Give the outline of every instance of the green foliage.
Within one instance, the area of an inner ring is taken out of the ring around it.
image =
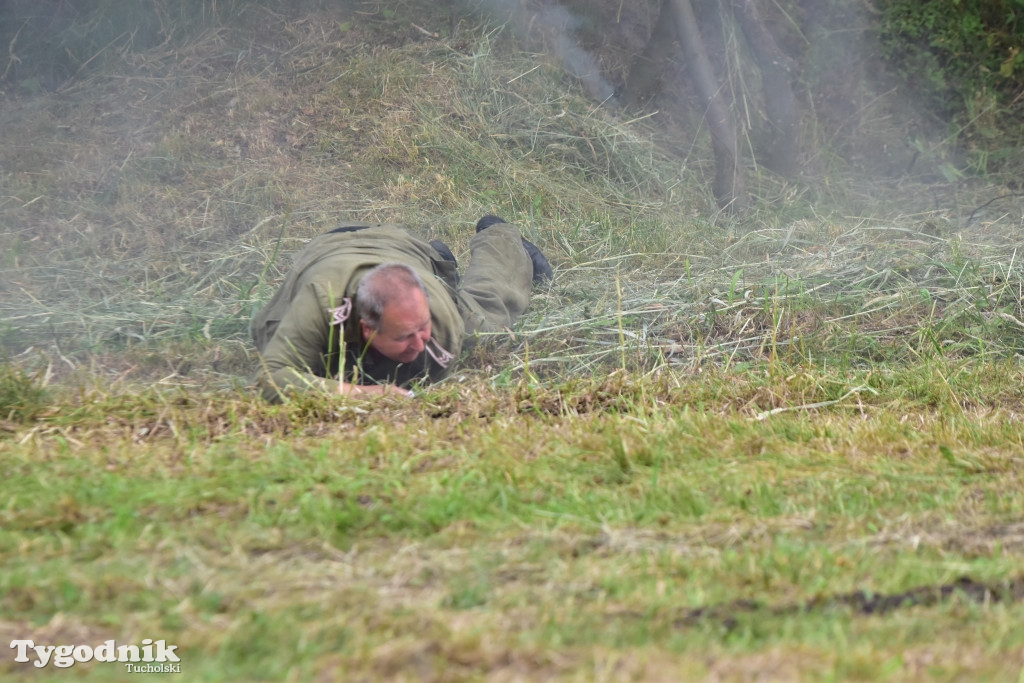
[[[971,174],[982,175],[1003,170],[1014,173],[1012,151],[1020,124],[1010,105],[1018,95],[1024,74],[1024,55],[1020,24],[1024,14],[1024,3],[1019,0],[943,0],[921,3],[905,0],[893,0],[885,5],[880,28],[880,42],[884,55],[904,82],[903,91],[915,94],[927,108],[952,124],[952,137],[964,154],[960,170],[947,162],[938,169],[950,183],[962,178],[961,170]]]
[[[1019,86],[1024,68],[1020,24],[1024,17],[1024,3],[1020,0],[939,0],[927,2],[912,0],[889,0],[881,4],[883,11],[879,32],[884,55],[908,83],[920,90],[933,109],[953,116],[965,110],[984,91],[996,92],[1001,99],[1010,98]]]

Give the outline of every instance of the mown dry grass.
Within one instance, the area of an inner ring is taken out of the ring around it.
[[[499,62],[490,55],[509,46],[494,30],[464,27],[455,40],[435,41],[408,30],[385,47],[367,49],[367,42],[381,37],[354,23],[344,32],[329,14],[289,20],[269,14],[270,27],[254,35],[222,28],[203,31],[179,49],[127,55],[122,68],[95,74],[52,97],[24,98],[3,125],[8,134],[4,244],[10,277],[5,279],[5,346],[17,353],[46,339],[48,356],[73,367],[75,352],[181,344],[206,367],[234,359],[233,371],[248,363],[243,332],[254,307],[267,297],[302,240],[343,220],[396,220],[448,240],[462,256],[473,220],[488,211],[505,212],[551,253],[562,273],[554,290],[540,294],[523,333],[566,337],[559,358],[579,358],[583,371],[610,358],[621,366],[623,340],[654,353],[684,358],[763,356],[766,344],[821,343],[828,354],[854,331],[861,340],[853,355],[876,355],[937,320],[957,328],[959,338],[938,343],[970,346],[994,336],[996,352],[1016,338],[1020,281],[1012,246],[1020,227],[1010,221],[977,219],[966,228],[948,212],[936,211],[892,221],[803,216],[800,206],[766,211],[743,225],[717,226],[700,216],[710,211],[689,168],[700,156],[677,158],[643,118],[628,123],[595,110],[563,84],[556,69],[527,55]],[[631,329],[619,338],[619,315]],[[118,99],[96,100],[104,92],[118,93]]]
[[[975,212],[998,188],[958,188],[970,202],[936,209],[932,188],[805,177],[800,187],[759,175],[762,209],[741,220],[716,215],[703,187],[701,143],[670,144],[648,118],[611,115],[591,105],[551,62],[520,50],[498,26],[468,16],[455,24],[435,7],[391,15],[371,5],[288,14],[250,2],[243,21],[178,32],[172,45],[131,51],[45,95],[8,95],[0,120],[0,344],[0,466],[0,635],[46,642],[165,637],[187,654],[188,675],[211,680],[569,680],[1016,679],[1024,663],[1020,584],[1022,322],[1019,200],[1009,197]],[[396,221],[448,242],[464,258],[474,220],[493,211],[515,221],[550,255],[558,273],[510,339],[496,339],[470,353],[454,378],[413,402],[262,404],[247,389],[255,359],[246,332],[252,311],[270,296],[303,241],[341,221]],[[856,195],[866,215],[850,216],[805,197]],[[878,613],[863,608],[871,599],[937,594]],[[118,676],[94,665],[76,669],[94,680]],[[22,673],[4,654],[0,673]]]

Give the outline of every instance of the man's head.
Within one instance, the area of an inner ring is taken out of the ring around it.
[[[356,310],[364,340],[381,355],[399,362],[408,363],[416,359],[423,351],[432,334],[428,292],[422,280],[411,267],[400,263],[384,263],[370,270],[359,283],[356,294]]]

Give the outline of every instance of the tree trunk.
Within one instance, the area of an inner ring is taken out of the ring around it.
[[[767,146],[764,165],[781,175],[792,176],[797,172],[798,143],[798,124],[797,105],[790,79],[792,68],[791,61],[779,48],[770,32],[766,29],[758,11],[756,0],[732,0],[734,14],[751,48],[761,74],[767,113],[772,130],[772,137]]]
[[[659,82],[663,74],[670,54],[674,47],[675,33],[673,22],[669,20],[671,14],[664,5],[643,53],[633,59],[622,97],[623,104],[627,107],[638,107],[660,89]]]
[[[721,93],[721,88],[716,79],[701,36],[690,0],[664,0],[662,17],[673,16],[681,46],[691,75],[705,106],[705,117],[711,137],[713,151],[716,161],[716,175],[713,191],[719,206],[734,212],[744,212],[749,204],[738,149],[737,137],[727,104]]]

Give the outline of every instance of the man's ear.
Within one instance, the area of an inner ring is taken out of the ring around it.
[[[363,320],[361,319],[359,322],[362,335],[364,342],[369,343],[372,339],[376,331]]]

